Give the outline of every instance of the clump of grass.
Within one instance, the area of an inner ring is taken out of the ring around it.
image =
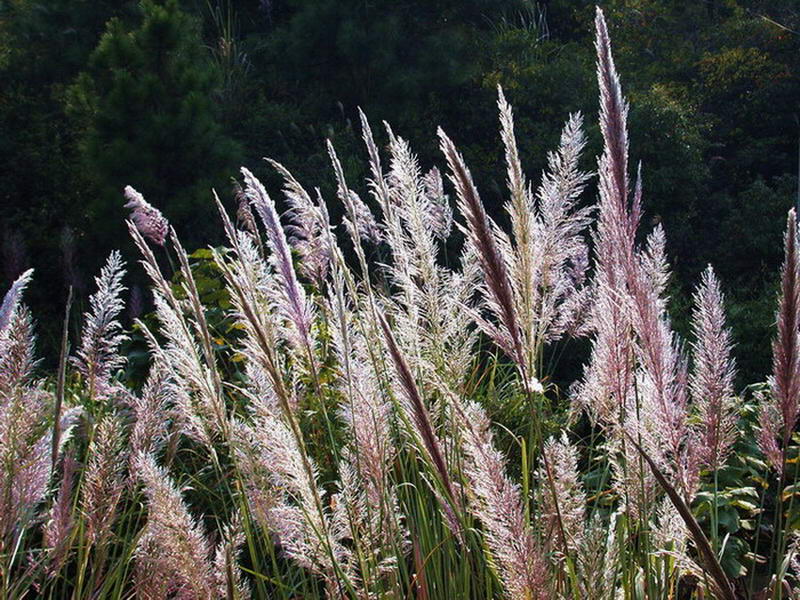
[[[364,115],[360,115],[369,164],[369,203],[350,188],[332,143],[328,149],[356,265],[348,263],[322,197],[311,194],[277,161],[289,210],[282,220],[268,191],[247,168],[237,195],[237,226],[216,197],[229,246],[209,251],[229,300],[224,327],[211,320],[189,256],[162,214],[128,186],[129,227],[152,285],[154,320],[136,323],[148,346],[151,366],[143,387],[134,390],[121,378],[125,264],[115,251],[97,279],[76,352],[68,362],[66,330],[56,390],[35,377],[33,322],[21,300],[31,272],[12,285],[0,308],[0,597],[97,598],[511,598],[515,599],[723,597],[797,594],[798,563],[792,522],[797,473],[792,436],[798,416],[798,254],[794,213],[789,213],[773,377],[761,401],[759,437],[767,488],[781,492],[767,543],[755,538],[747,573],[728,567],[720,504],[729,494],[719,478],[733,458],[744,410],[733,391],[734,369],[720,285],[709,266],[696,291],[693,339],[685,346],[670,325],[665,292],[669,271],[662,229],[635,243],[644,203],[641,176],[631,184],[628,163],[627,111],[603,14],[598,9],[596,46],[603,148],[597,167],[599,198],[594,206],[582,196],[591,175],[579,168],[585,143],[581,115],[571,115],[536,187],[521,169],[511,106],[499,89],[500,134],[505,150],[511,231],[505,233],[489,216],[454,140],[438,132],[455,198],[455,214],[440,170],[422,168],[408,143],[386,126],[387,161]],[[554,341],[588,335],[592,355],[565,411],[545,371],[543,352]],[[487,390],[522,402],[514,432],[481,401]],[[466,236],[456,268],[438,259],[456,220]],[[710,525],[704,530],[691,508],[713,490]],[[379,265],[368,259],[377,247],[386,260]],[[591,435],[577,436],[576,418]],[[165,277],[163,262],[176,274]]]

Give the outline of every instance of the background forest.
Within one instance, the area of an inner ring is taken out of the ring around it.
[[[405,0],[398,2],[351,0],[143,0],[5,0],[0,3],[0,201],[2,208],[2,290],[30,265],[38,271],[27,297],[38,319],[40,346],[54,360],[67,287],[85,304],[93,274],[113,246],[134,257],[124,226],[123,187],[130,183],[168,217],[190,249],[223,239],[211,198],[211,186],[230,204],[237,167],[244,163],[273,190],[280,180],[261,157],[280,159],[302,182],[330,197],[336,183],[327,166],[325,138],[334,140],[349,181],[363,181],[364,167],[356,109],[360,106],[375,124],[386,118],[414,146],[425,169],[440,161],[434,134],[436,126],[459,131],[460,145],[491,215],[502,222],[502,144],[496,132],[495,93],[499,83],[515,107],[523,167],[533,175],[542,172],[547,150],[556,146],[560,125],[574,110],[587,114],[589,144],[584,166],[590,170],[600,150],[592,42],[593,0]],[[647,201],[646,223],[664,223],[673,274],[670,305],[679,330],[686,331],[691,285],[712,260],[727,293],[741,383],[761,380],[767,372],[784,217],[797,195],[800,77],[800,8],[794,0],[616,0],[598,3],[605,9],[631,106],[632,165],[642,160]],[[152,309],[148,296],[131,284],[132,316]],[[559,364],[572,380],[582,359],[565,357]]]

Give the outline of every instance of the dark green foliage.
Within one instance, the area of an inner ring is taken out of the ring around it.
[[[68,110],[80,124],[82,131],[80,150],[84,164],[92,170],[98,194],[87,206],[91,221],[105,224],[107,234],[116,236],[121,230],[124,213],[121,189],[130,183],[155,205],[161,208],[174,225],[187,232],[192,244],[209,235],[208,223],[213,212],[211,203],[206,201],[211,185],[218,185],[233,174],[237,159],[237,147],[224,133],[218,120],[214,94],[219,82],[219,73],[202,44],[197,19],[183,11],[176,0],[161,3],[145,0],[141,3],[142,21],[132,28],[118,19],[111,20],[90,58],[88,67],[69,90]]]
[[[86,229],[74,231],[74,243],[61,243],[66,226],[75,227],[81,220],[81,208],[92,195],[86,184],[86,170],[79,167],[75,130],[64,113],[65,89],[84,66],[108,19],[114,15],[128,15],[134,3],[130,2],[96,0],[50,0],[43,2],[17,0],[0,3],[0,173],[0,206],[3,212],[0,227],[3,267],[0,271],[5,285],[22,266],[34,266],[47,285],[31,291],[31,300],[45,324],[40,334],[56,353],[60,316],[68,285],[79,287],[86,283],[80,272],[89,273],[97,265],[87,264],[79,249]],[[14,237],[23,241],[23,258],[14,265],[5,252]],[[72,262],[67,260],[70,250],[74,255]]]

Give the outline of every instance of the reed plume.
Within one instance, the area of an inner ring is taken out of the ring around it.
[[[725,324],[724,297],[710,264],[703,274],[694,296],[694,311],[692,328],[695,339],[692,345],[694,364],[690,384],[694,405],[697,409],[701,426],[700,438],[703,464],[714,471],[725,463],[736,437],[737,405],[733,390],[735,374],[735,363],[731,355],[732,348],[731,335]]]
[[[2,304],[0,304],[0,332],[7,329],[19,304],[21,296],[31,279],[33,274],[33,269],[28,269],[17,278],[5,295]]]
[[[42,529],[43,544],[47,551],[48,566],[47,571],[49,575],[53,576],[61,570],[68,558],[69,548],[75,524],[75,515],[73,509],[75,476],[79,465],[72,454],[68,454],[63,460],[61,476],[58,489]]]
[[[151,455],[139,455],[136,459],[136,471],[142,483],[147,503],[147,521],[138,545],[136,557],[140,580],[154,578],[151,584],[145,586],[148,596],[165,598],[168,591],[179,596],[206,599],[213,598],[215,589],[212,563],[210,558],[212,550],[201,525],[189,512],[178,490],[164,469],[158,466]]]
[[[559,438],[552,438],[545,443],[543,450],[547,455],[546,465],[540,466],[537,475],[542,490],[541,515],[545,529],[545,539],[560,540],[553,544],[553,551],[557,553],[565,550],[575,555],[583,545],[586,525],[586,498],[578,469],[578,449],[571,444],[565,432]],[[566,539],[561,540],[562,534]]]
[[[762,402],[759,420],[761,428],[759,445],[771,464],[779,473],[783,472],[786,458],[785,453],[800,413],[800,341],[798,337],[800,330],[800,256],[798,252],[798,235],[795,209],[791,209],[788,214],[784,243],[784,260],[782,268],[779,305],[776,318],[778,334],[773,344],[773,368],[770,383],[771,397]]]
[[[482,408],[474,403],[467,403],[459,417],[463,422],[463,448],[466,458],[464,469],[469,481],[470,508],[480,520],[484,529],[486,542],[498,567],[498,572],[509,598],[517,600],[529,599],[544,600],[552,597],[549,587],[547,566],[533,532],[526,520],[520,488],[505,473],[505,459],[494,445],[489,422]]]
[[[42,383],[33,378],[35,343],[32,318],[27,308],[21,304],[21,295],[32,275],[29,271],[19,277],[6,294],[0,312],[2,323],[0,330],[0,466],[0,546],[5,554],[3,564],[16,556],[14,548],[36,516],[36,509],[47,493],[52,467],[52,429],[48,426],[49,410],[48,395]],[[68,427],[76,413],[69,410],[63,417],[62,429]]]
[[[115,371],[125,365],[125,359],[119,352],[120,347],[128,338],[124,332],[118,318],[124,307],[122,295],[126,288],[121,284],[125,273],[124,263],[119,252],[114,250],[109,257],[99,276],[95,278],[97,290],[90,298],[90,310],[85,315],[81,343],[73,362],[84,377],[86,389],[89,396],[101,400],[107,398],[115,393],[115,387],[111,379]]]
[[[457,191],[459,209],[467,221],[468,239],[476,251],[476,256],[481,267],[485,282],[488,308],[499,319],[501,329],[475,314],[476,320],[481,327],[517,364],[527,385],[526,361],[517,313],[514,303],[513,285],[508,273],[506,261],[501,252],[495,233],[495,227],[486,213],[470,174],[460,154],[453,143],[443,130],[439,129],[440,144],[451,171],[451,179]]]
[[[284,193],[289,209],[285,214],[290,223],[285,229],[288,235],[288,242],[299,255],[298,268],[302,274],[314,284],[318,289],[322,289],[329,272],[332,250],[330,246],[330,226],[327,208],[320,197],[315,202],[308,193],[285,167],[276,161],[266,159],[284,178]]]
[[[33,322],[30,312],[24,305],[18,304],[10,316],[8,325],[0,331],[0,392],[10,397],[15,389],[24,387],[30,383],[36,363]]]
[[[334,278],[329,303],[332,320],[332,337],[340,368],[341,387],[344,398],[340,410],[340,416],[347,427],[348,444],[339,463],[340,486],[337,503],[338,518],[365,558],[361,570],[361,586],[366,590],[375,590],[382,577],[395,571],[398,550],[402,553],[407,545],[406,534],[397,498],[397,490],[391,479],[392,467],[400,451],[392,433],[393,415],[391,402],[381,387],[380,373],[374,367],[383,360],[383,356],[372,357],[365,335],[355,321],[358,317],[347,306],[344,300],[343,282]]]
[[[227,424],[226,412],[220,379],[217,371],[208,328],[186,254],[174,235],[172,240],[179,258],[184,281],[183,288],[189,301],[182,302],[164,276],[152,251],[134,225],[128,222],[129,231],[143,257],[141,262],[153,284],[153,297],[156,315],[161,331],[166,339],[162,346],[143,323],[138,324],[148,337],[151,351],[159,353],[165,365],[169,366],[176,385],[176,406],[182,410],[184,423],[198,425],[188,429],[211,450],[214,436],[224,435]]]
[[[167,436],[167,423],[164,418],[171,414],[173,408],[168,405],[181,393],[169,371],[162,354],[157,348],[153,353],[150,370],[144,384],[140,394],[132,394],[129,401],[134,417],[134,421],[131,427],[128,443],[131,458],[143,454],[156,454],[163,444]]]
[[[639,242],[643,189],[641,172],[629,167],[627,113],[603,12],[595,19],[602,153],[598,160],[598,205],[581,202],[590,175],[580,167],[586,141],[581,114],[570,115],[544,171],[536,182],[525,175],[511,106],[499,88],[500,139],[505,157],[507,233],[490,218],[462,156],[446,134],[438,132],[466,239],[456,265],[443,260],[453,240],[453,211],[439,167],[423,166],[408,141],[385,125],[380,149],[364,113],[359,113],[367,157],[369,205],[356,193],[331,142],[326,143],[344,221],[334,224],[319,189],[310,194],[286,168],[273,160],[289,210],[282,216],[262,183],[243,167],[236,226],[214,194],[228,243],[211,249],[210,269],[225,281],[214,307],[203,304],[205,277],[161,213],[128,186],[129,229],[152,285],[155,325],[147,314],[134,324],[149,353],[149,371],[141,386],[136,362],[121,376],[123,261],[114,251],[97,279],[74,362],[84,389],[71,388],[65,368],[59,371],[54,411],[50,380],[38,380],[32,316],[20,299],[32,273],[17,278],[0,306],[0,597],[130,595],[153,600],[314,596],[342,598],[502,596],[522,600],[700,595],[732,598],[735,590],[721,564],[740,548],[732,539],[708,541],[691,507],[702,477],[726,464],[736,436],[735,367],[720,285],[709,266],[695,291],[691,361],[668,316],[670,272],[666,239],[660,226]],[[800,410],[800,264],[795,215],[789,212],[770,397],[761,400],[759,443],[782,480]],[[552,343],[578,334],[591,336],[591,357],[572,401],[590,417],[581,440],[562,424],[556,386],[542,369]],[[74,439],[68,435],[77,415],[71,399],[87,397],[88,414]],[[178,268],[166,278],[152,244],[163,246]],[[359,267],[351,267],[336,236],[349,235]],[[477,344],[483,332],[506,357],[495,358]],[[795,543],[782,564],[798,570]]]
[[[434,430],[428,410],[423,401],[413,375],[403,355],[398,347],[394,336],[385,319],[379,315],[379,321],[382,329],[388,352],[395,369],[397,376],[399,394],[405,401],[405,410],[414,429],[413,433],[434,469],[445,496],[442,508],[450,525],[456,532],[461,530],[457,522],[458,516],[455,512],[455,504],[459,500],[442,450],[440,441]]]
[[[81,497],[80,504],[86,527],[86,534],[90,543],[95,546],[101,548],[105,545],[112,534],[113,525],[118,513],[118,508],[125,486],[125,472],[126,461],[123,456],[124,450],[122,431],[122,424],[117,416],[106,416],[96,425],[94,435],[88,450],[89,460],[86,466],[81,487]]]
[[[342,166],[334,147],[329,139],[326,143],[328,152],[335,174],[337,185],[337,195],[346,208],[344,223],[356,248],[360,248],[360,242],[379,243],[383,236],[372,212],[364,202],[347,184]]]
[[[130,218],[135,225],[137,229],[143,236],[159,246],[164,246],[169,232],[169,224],[167,220],[160,211],[148,203],[140,193],[130,186],[126,186],[124,190],[125,198],[129,201],[123,206],[131,210]]]
[[[270,248],[272,252],[272,264],[279,281],[282,294],[281,301],[276,304],[294,328],[294,335],[290,340],[305,356],[309,360],[313,359],[313,342],[311,338],[311,327],[313,319],[313,309],[297,279],[291,257],[290,249],[284,232],[280,224],[275,205],[263,186],[248,169],[242,168],[246,184],[245,192],[259,215],[265,227]]]

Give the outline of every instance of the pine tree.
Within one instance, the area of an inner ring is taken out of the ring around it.
[[[131,29],[119,19],[111,19],[87,67],[69,91],[69,112],[80,122],[83,132],[80,148],[88,170],[98,186],[98,197],[88,206],[89,216],[114,235],[122,224],[123,206],[122,189],[128,183],[142,192],[149,201],[163,210],[172,223],[199,239],[206,234],[212,205],[209,199],[211,185],[223,185],[237,163],[238,147],[224,133],[218,119],[215,95],[219,81],[219,73],[201,39],[199,22],[182,10],[176,0],[141,0],[141,25]]]

